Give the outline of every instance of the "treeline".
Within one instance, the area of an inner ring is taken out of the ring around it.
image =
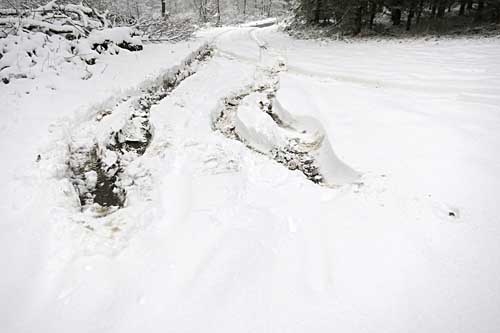
[[[317,24],[335,26],[340,30],[358,34],[364,29],[374,30],[379,25],[391,25],[395,27],[404,27],[404,30],[409,31],[424,24],[427,28],[435,26],[444,27],[460,24],[464,25],[491,23],[500,23],[500,0],[488,0],[484,1],[462,0],[458,1],[444,0],[299,0],[296,9],[297,18],[304,20],[308,24]]]
[[[180,15],[204,22],[209,22],[225,24],[229,23],[233,23],[247,19],[279,16],[290,12],[291,5],[294,0],[58,0],[58,3],[79,5],[81,2],[84,5],[99,9],[123,20],[136,20],[140,18],[158,16]],[[0,8],[19,11],[29,9],[36,8],[49,2],[51,0],[0,0]]]
[[[203,22],[208,22],[216,19],[218,23],[232,23],[250,18],[257,18],[270,17],[283,14],[290,9],[292,0],[191,0],[192,7],[198,14],[199,19]]]

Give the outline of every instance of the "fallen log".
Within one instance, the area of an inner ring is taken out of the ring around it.
[[[17,25],[21,28],[24,28],[30,30],[39,30],[45,32],[49,32],[61,34],[64,33],[70,33],[76,36],[81,35],[81,31],[74,26],[66,25],[58,25],[38,20],[25,18],[20,18],[9,17],[5,18],[0,18],[0,25]]]

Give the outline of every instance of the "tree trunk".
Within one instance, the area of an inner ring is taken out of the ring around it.
[[[459,16],[463,16],[465,13],[466,1],[464,0],[462,0],[460,4]]]
[[[247,2],[247,0],[244,0],[243,5],[243,15],[246,16]]]
[[[316,7],[314,13],[314,21],[315,23],[319,23],[321,18],[322,0],[316,0]]]
[[[467,10],[472,10],[473,8],[473,1],[471,0],[469,0],[467,4]]]
[[[377,5],[376,5],[375,1],[371,1],[370,4],[370,18],[369,27],[372,31],[373,29],[374,21],[376,14],[377,9]]]
[[[439,6],[438,4],[437,14],[437,18],[444,18],[446,9],[446,3],[445,5],[444,1],[440,1]]]
[[[360,33],[362,28],[362,23],[363,7],[361,6],[359,6],[356,11],[355,22],[354,35],[356,35]]]
[[[484,1],[478,1],[478,6],[475,18],[476,23],[477,22],[481,22],[483,19],[483,13],[484,5]]]
[[[401,22],[401,9],[399,8],[392,8],[391,13],[391,18],[394,26],[399,26]]]
[[[216,0],[217,17],[217,19],[216,26],[220,26],[221,22],[221,17],[220,4],[220,0]]]
[[[166,2],[165,0],[161,0],[161,13],[162,17],[165,17],[166,15]]]
[[[200,17],[202,21],[203,22],[207,22],[207,0],[200,0],[200,4],[199,11]]]
[[[406,27],[406,31],[409,31],[411,28],[412,20],[414,16],[414,9],[411,7],[409,10],[409,12],[407,18]]]
[[[424,1],[422,0],[419,3],[418,9],[417,11],[416,24],[419,24],[420,22],[421,16],[423,11]]]

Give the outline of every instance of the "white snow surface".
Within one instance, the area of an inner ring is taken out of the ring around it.
[[[14,80],[8,85],[0,85],[0,151],[3,159],[0,168],[0,332],[10,332],[458,332],[500,332],[500,220],[498,209],[500,186],[500,39],[483,39],[344,42],[323,43],[293,40],[273,28],[229,28],[207,31],[195,41],[171,45],[146,45],[143,52],[101,57],[90,79],[84,81],[70,69],[46,72],[31,80]],[[254,82],[259,68],[270,66],[283,61],[288,69],[280,74],[279,105],[292,116],[321,126],[338,158],[363,175],[356,183],[332,188],[311,183],[298,171],[292,171],[235,140],[231,140],[212,130],[210,116],[223,98]],[[127,165],[127,207],[103,218],[80,212],[73,187],[67,177],[67,146],[77,139],[89,144],[128,118],[127,103],[114,104],[137,93],[137,89],[177,64],[208,40],[213,40],[217,48],[216,55],[150,111],[155,135],[147,152]],[[114,113],[98,122],[95,114],[110,107]]]
[[[107,41],[115,42],[113,43],[118,44],[125,42],[136,45],[142,45],[142,40],[138,36],[133,37],[133,29],[129,27],[116,27],[100,30],[93,30],[88,37],[88,41],[92,44],[101,44]]]

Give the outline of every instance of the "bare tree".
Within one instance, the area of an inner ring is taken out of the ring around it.
[[[217,17],[217,21],[216,26],[220,26],[221,22],[221,15],[220,4],[220,0],[216,0]]]

